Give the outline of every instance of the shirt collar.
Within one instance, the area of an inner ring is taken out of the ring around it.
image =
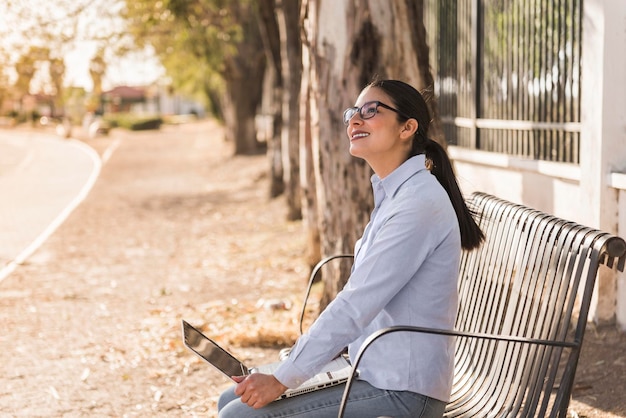
[[[419,171],[427,169],[425,163],[426,163],[424,154],[411,157],[407,160],[382,180],[377,174],[372,175],[371,181],[373,189],[376,190],[378,184],[381,182],[387,196],[394,196],[402,184]]]

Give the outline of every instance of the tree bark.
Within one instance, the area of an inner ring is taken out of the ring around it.
[[[282,99],[284,87],[283,72],[281,61],[281,43],[277,13],[277,4],[275,0],[259,0],[257,4],[259,12],[259,25],[267,59],[267,64],[263,91],[263,102],[261,108],[261,117],[265,131],[263,136],[267,144],[267,153],[269,169],[269,196],[273,198],[283,194],[285,189],[283,161],[281,139],[281,133],[283,129]]]
[[[233,13],[237,22],[241,24],[245,34],[245,41],[239,43],[237,53],[226,58],[222,75],[226,84],[223,113],[226,127],[227,140],[232,140],[235,145],[235,154],[256,154],[262,150],[256,136],[255,118],[261,103],[263,81],[266,59],[257,20],[255,16],[255,10],[250,6],[235,4],[233,8]]]
[[[309,36],[303,37],[302,58],[303,69],[302,73],[299,105],[300,109],[299,128],[300,158],[300,177],[303,223],[306,233],[307,252],[306,259],[311,269],[320,260],[321,256],[319,220],[317,197],[317,190],[313,158],[312,137],[318,133],[312,123],[313,113],[310,108],[316,104],[312,100],[311,66],[310,57]],[[308,0],[303,0],[301,11],[300,26],[307,20],[307,6]]]
[[[302,219],[302,212],[301,193],[299,173],[299,100],[302,66],[302,59],[299,23],[300,7],[300,0],[278,0],[277,18],[280,36],[281,70],[283,78],[282,101],[282,114],[283,122],[281,135],[283,176],[285,187],[285,192],[288,210],[287,218],[291,220]]]
[[[311,125],[310,131],[316,192],[316,208],[322,256],[340,253],[351,253],[356,240],[361,234],[373,207],[370,181],[371,171],[365,162],[351,157],[348,151],[349,144],[342,121],[342,111],[353,104],[361,89],[375,76],[404,80],[419,89],[425,88],[424,72],[429,73],[427,47],[425,56],[421,56],[426,45],[422,21],[415,22],[421,15],[421,3],[408,0],[392,0],[387,2],[346,0],[304,0],[303,5],[305,36],[306,40],[303,55],[310,58],[310,67],[305,69],[310,97],[307,110]],[[343,287],[349,275],[349,266],[343,265],[324,275],[324,288],[321,309],[325,307]]]
[[[243,76],[242,67],[235,71],[236,65],[229,66],[234,70],[229,74],[224,76],[226,84],[226,95],[223,101],[227,140],[232,140],[235,145],[234,153],[238,155],[252,155],[260,152],[260,145],[256,137],[255,118],[261,95],[262,79],[262,72],[258,69],[263,65],[257,64],[258,66],[246,66],[249,77]]]

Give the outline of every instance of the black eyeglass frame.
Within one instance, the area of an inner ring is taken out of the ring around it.
[[[378,112],[378,107],[382,107],[392,111],[403,117],[403,118],[410,119],[410,117],[406,115],[394,108],[382,102],[378,101],[371,101],[365,103],[359,107],[351,107],[346,109],[343,113],[343,121],[346,126],[348,126],[351,119],[358,113],[361,119],[365,120],[374,117]],[[375,112],[371,114],[363,115],[363,108],[373,104],[375,104]]]

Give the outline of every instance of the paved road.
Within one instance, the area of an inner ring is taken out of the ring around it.
[[[62,139],[47,131],[28,131],[12,129],[0,131],[0,232],[0,282],[4,278],[38,248],[84,198],[94,183],[100,170],[101,160],[95,151],[80,141]]]

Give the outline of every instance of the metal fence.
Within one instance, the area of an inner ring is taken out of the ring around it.
[[[430,61],[435,81],[435,91],[448,143],[462,147],[496,152],[533,159],[573,163],[579,163],[582,0],[424,0],[425,21],[430,49]]]

